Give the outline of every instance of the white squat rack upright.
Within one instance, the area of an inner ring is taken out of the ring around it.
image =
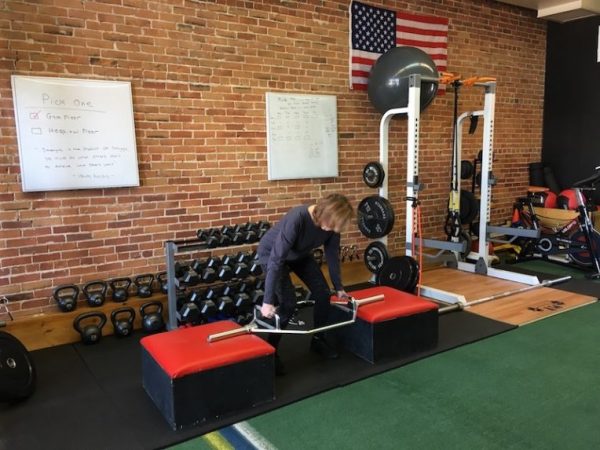
[[[484,89],[484,110],[467,112],[460,115],[457,121],[458,151],[457,162],[461,159],[461,140],[462,125],[465,119],[472,116],[483,117],[484,123],[482,152],[480,216],[478,253],[469,253],[468,259],[476,259],[476,264],[459,260],[457,266],[459,270],[486,275],[535,286],[540,283],[537,277],[515,273],[490,267],[490,258],[488,246],[489,233],[503,233],[514,237],[521,236],[534,237],[536,230],[520,230],[508,227],[493,227],[489,226],[490,216],[491,188],[490,179],[492,168],[496,81],[489,81],[474,84]],[[414,74],[409,76],[408,91],[408,103],[406,107],[390,109],[382,117],[380,123],[380,161],[387,175],[389,171],[388,150],[389,144],[389,129],[391,120],[395,115],[406,114],[408,122],[407,139],[406,217],[405,255],[414,256],[412,251],[417,219],[413,206],[413,199],[418,197],[421,186],[419,178],[419,136],[420,114],[420,94],[422,81],[438,82],[438,80]],[[449,303],[459,303],[465,301],[463,296],[420,284],[421,295]],[[453,252],[455,256],[465,252],[465,242],[459,243],[423,239],[424,246]],[[388,176],[385,175],[383,183],[379,190],[379,195],[388,199]],[[387,236],[379,240],[387,245]]]

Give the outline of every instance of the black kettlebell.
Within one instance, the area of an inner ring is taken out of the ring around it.
[[[64,312],[69,312],[75,310],[77,305],[77,301],[79,293],[79,287],[76,285],[70,284],[68,285],[62,285],[55,288],[53,292],[53,297],[56,301],[60,310]]]
[[[74,319],[73,326],[76,331],[80,333],[82,342],[87,345],[95,344],[100,341],[102,334],[102,327],[106,324],[107,318],[105,314],[101,312],[88,312],[90,313],[85,313],[78,316]],[[82,321],[92,318],[99,318],[99,323],[89,324],[82,327]]]
[[[134,282],[136,286],[136,295],[141,298],[145,298],[150,297],[154,294],[153,293],[152,285],[154,281],[154,274],[143,274],[135,277]]]
[[[140,308],[140,312],[142,319],[142,327],[145,332],[152,333],[159,331],[163,329],[165,325],[164,320],[162,314],[163,306],[160,301],[153,301],[143,304]],[[150,308],[157,308],[151,312],[146,311]]]
[[[113,325],[114,330],[114,334],[119,337],[125,337],[130,336],[133,330],[133,324],[135,317],[135,310],[130,307],[123,307],[115,309],[111,313],[111,321]]]
[[[129,288],[132,282],[129,277],[125,277],[121,278],[116,278],[108,282],[110,286],[112,291],[112,297],[113,301],[118,302],[124,302],[128,299],[129,293]]]
[[[87,283],[82,289],[85,296],[89,305],[93,307],[101,306],[104,303],[108,286],[106,282],[101,280],[97,280]]]
[[[157,274],[156,278],[160,285],[160,291],[165,294],[168,294],[168,283],[167,272],[161,272]]]

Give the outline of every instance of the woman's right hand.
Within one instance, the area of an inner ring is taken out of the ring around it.
[[[276,310],[276,308],[271,304],[263,303],[261,307],[261,312],[262,316],[266,318],[270,318],[274,317]]]

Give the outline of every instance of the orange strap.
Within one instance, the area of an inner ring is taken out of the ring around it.
[[[467,86],[469,87],[474,85],[476,83],[482,83],[496,81],[496,77],[471,77],[461,81],[462,85]]]
[[[460,80],[460,74],[455,74],[448,72],[439,72],[440,78],[439,76],[439,81],[441,84],[445,84],[447,85],[452,83],[455,81]]]

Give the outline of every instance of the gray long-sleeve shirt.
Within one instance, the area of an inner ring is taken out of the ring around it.
[[[260,264],[267,267],[267,273],[265,283],[264,303],[273,304],[275,299],[274,295],[276,283],[280,276],[283,265],[288,261],[294,261],[310,255],[313,250],[323,245],[330,276],[335,289],[342,290],[343,286],[341,281],[339,255],[340,241],[340,234],[333,231],[325,231],[315,224],[308,210],[308,205],[303,205],[292,209],[262,237],[257,251]]]

